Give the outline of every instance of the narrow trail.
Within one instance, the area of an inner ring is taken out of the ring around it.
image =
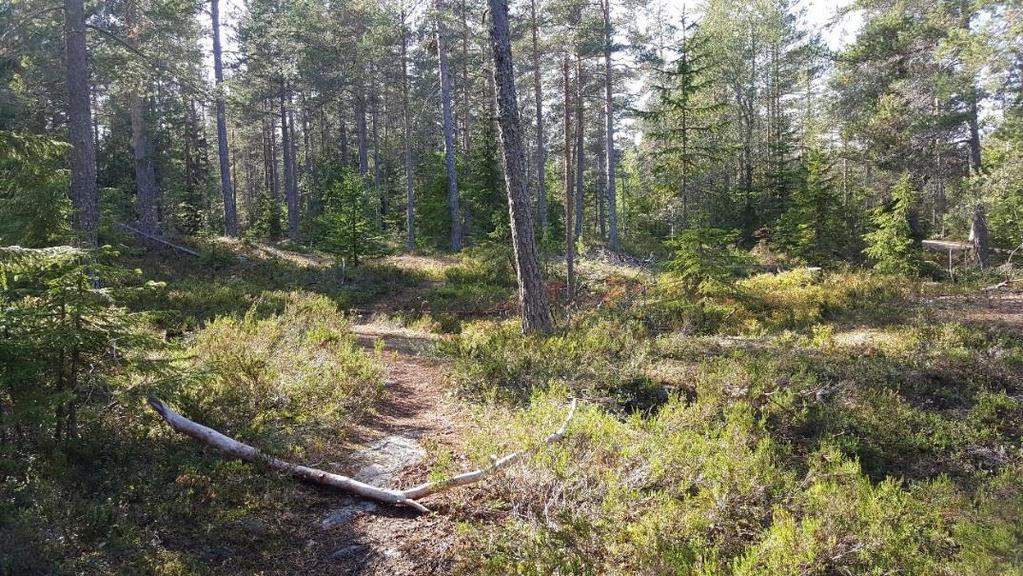
[[[459,404],[448,392],[446,362],[432,356],[435,337],[398,328],[374,324],[356,324],[352,329],[360,345],[371,350],[380,350],[386,373],[384,395],[373,413],[353,433],[351,438],[358,447],[351,460],[339,467],[358,479],[380,486],[404,487],[425,481],[440,457],[457,470],[469,466],[462,455],[465,416]],[[450,572],[455,552],[456,532],[455,520],[447,513],[464,495],[444,492],[421,501],[436,513],[425,515],[403,508],[393,508],[346,496],[324,515],[320,526],[335,548],[325,560],[331,574],[398,576],[445,574]]]

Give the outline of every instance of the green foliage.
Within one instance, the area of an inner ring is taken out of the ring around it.
[[[645,331],[639,323],[602,318],[584,319],[573,331],[547,338],[523,336],[515,323],[476,322],[465,326],[450,351],[456,358],[456,384],[471,397],[497,397],[521,401],[527,399],[534,390],[543,388],[551,382],[561,382],[577,395],[590,398],[613,398],[616,405],[625,410],[647,409],[659,402],[660,394],[640,370],[648,345],[644,340]]]
[[[358,265],[360,258],[373,254],[379,254],[382,249],[380,241],[378,224],[371,214],[373,209],[368,187],[363,178],[350,168],[338,168],[322,179],[323,192],[321,199],[323,206],[323,212],[317,220],[320,230],[316,240],[320,247],[342,257],[352,266]]]
[[[831,166],[826,153],[819,147],[812,147],[806,155],[803,168],[805,175],[801,186],[796,189],[791,199],[790,207],[780,218],[772,234],[773,239],[789,254],[815,265],[823,265],[834,259],[844,243],[843,232],[849,225],[842,218],[842,206],[833,188],[833,179],[830,174]]]
[[[69,231],[70,202],[67,197],[68,173],[63,165],[69,145],[43,137],[0,130],[0,212],[3,216],[0,220],[0,245],[14,244],[29,247],[40,247],[54,244],[65,238]]]
[[[18,441],[37,442],[49,435],[59,440],[77,435],[76,411],[83,398],[96,394],[110,394],[103,376],[104,371],[123,370],[133,357],[131,352],[149,341],[139,329],[140,317],[117,306],[115,296],[125,291],[117,287],[125,273],[106,264],[114,254],[107,248],[95,256],[68,246],[34,250],[11,247],[0,250],[0,394],[0,403],[10,407],[5,413],[0,433]],[[99,282],[107,283],[108,287],[96,287]]]
[[[461,569],[473,573],[688,574],[806,574],[910,572],[915,573],[1013,574],[1023,567],[1017,550],[1023,539],[1018,520],[1023,498],[1019,461],[998,447],[1016,441],[1020,401],[984,390],[1020,390],[1023,380],[1012,374],[1023,349],[996,334],[950,325],[891,336],[891,347],[864,354],[873,348],[841,348],[823,328],[809,352],[786,344],[783,338],[759,341],[765,348],[698,346],[699,339],[666,335],[645,358],[673,371],[678,391],[651,416],[622,419],[594,404],[583,405],[563,442],[543,448],[498,489],[501,502],[520,513],[474,521]],[[534,442],[563,415],[566,394],[576,395],[577,383],[567,390],[560,385],[534,390],[528,409],[512,411],[500,403],[481,406],[470,446],[477,460]],[[941,380],[976,383],[967,389],[948,390],[922,382],[905,365]],[[977,352],[991,348],[1004,349],[997,366],[984,365]],[[541,498],[558,489],[557,501]],[[964,420],[963,408],[976,405]]]
[[[874,229],[863,237],[868,247],[863,252],[873,261],[875,269],[884,274],[916,275],[921,270],[921,255],[912,234],[908,219],[910,212],[916,201],[916,195],[908,174],[901,177],[891,191],[892,200],[888,206],[877,207],[871,217]]]
[[[229,429],[242,438],[259,439],[262,446],[294,448],[335,437],[345,424],[356,421],[378,398],[382,390],[382,374],[380,364],[358,347],[348,329],[348,324],[331,301],[325,297],[292,292],[266,295],[254,304],[242,318],[226,316],[218,318],[198,332],[190,352],[202,374],[182,393],[189,410],[217,426]]]
[[[714,228],[698,228],[684,231],[669,243],[674,254],[672,259],[668,264],[668,268],[682,283],[688,294],[693,297],[730,289],[731,280],[741,276],[751,263],[750,257],[735,246],[739,236],[737,232]]]

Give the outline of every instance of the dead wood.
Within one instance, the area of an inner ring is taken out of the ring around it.
[[[434,482],[429,482],[404,490],[395,490],[376,487],[345,476],[291,463],[266,454],[254,447],[238,441],[215,430],[186,418],[155,398],[150,398],[149,403],[172,429],[209,445],[232,457],[249,462],[263,465],[273,470],[288,474],[300,480],[337,489],[387,504],[408,506],[422,512],[429,512],[428,508],[419,503],[416,499],[452,488],[477,482],[519,460],[540,446],[554,443],[564,438],[569,424],[576,410],[576,399],[572,400],[566,417],[560,428],[535,447],[511,453],[499,459],[495,459],[490,466]]]

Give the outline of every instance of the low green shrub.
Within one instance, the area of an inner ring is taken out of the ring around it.
[[[523,336],[516,322],[477,322],[466,325],[448,350],[455,358],[454,379],[464,393],[476,397],[499,397],[521,401],[527,399],[534,390],[556,381],[565,383],[576,395],[611,403],[627,410],[648,408],[660,402],[660,390],[642,373],[648,346],[645,328],[637,322],[620,319],[594,317],[580,320],[580,324],[565,333],[549,337]]]
[[[381,364],[358,346],[348,329],[348,323],[330,300],[325,297],[293,292],[267,295],[241,317],[219,317],[196,334],[190,353],[201,372],[183,393],[190,410],[244,438],[259,438],[264,445],[305,445],[318,439],[337,436],[346,423],[355,422],[382,393],[383,374]]]

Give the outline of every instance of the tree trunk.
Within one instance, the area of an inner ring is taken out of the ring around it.
[[[576,164],[575,179],[575,233],[576,237],[582,236],[584,213],[584,175],[585,165],[584,130],[583,73],[582,61],[577,53],[576,58],[576,94],[575,109],[576,143],[575,160]]]
[[[378,199],[378,224],[381,230],[386,230],[387,200],[386,195],[381,185],[381,175],[379,147],[379,126],[378,120],[380,112],[379,107],[380,103],[378,94],[374,93],[372,99],[373,105],[371,126],[373,150],[373,186]]]
[[[543,102],[538,34],[538,25],[536,7],[536,0],[530,0],[532,45],[533,81],[536,121],[536,140],[537,211],[539,216],[539,227],[541,236],[546,232],[548,215],[545,166],[546,160],[546,154],[543,119]]]
[[[296,243],[300,240],[299,229],[301,209],[300,198],[298,187],[299,174],[297,157],[298,147],[298,140],[296,136],[294,114],[292,108],[291,92],[288,92],[287,105],[289,139],[290,146],[288,159],[291,165],[291,177],[290,188],[288,192],[287,203],[289,238]]]
[[[461,37],[462,51],[462,73],[461,86],[462,114],[463,122],[462,126],[463,134],[462,151],[468,157],[471,145],[471,108],[469,102],[470,85],[468,68],[469,62],[469,38],[470,32],[468,21],[468,10],[466,0],[461,0],[460,7],[462,19],[462,33]]]
[[[445,13],[445,7],[444,0],[436,0],[435,8],[437,13],[436,31],[440,78],[446,167],[448,179],[448,197],[451,220],[450,243],[450,249],[456,253],[462,249],[461,215],[457,182],[452,104],[450,68],[449,64],[446,27],[444,23]]]
[[[607,235],[606,214],[606,194],[607,186],[606,159],[603,154],[597,154],[598,170],[597,169],[598,179],[596,189],[596,196],[595,200],[597,213],[597,227],[600,240],[605,240]],[[601,115],[600,126],[604,125],[603,115],[602,111],[598,111]],[[603,136],[601,136],[600,149],[604,149]]]
[[[360,85],[357,89],[355,100],[356,123],[358,156],[358,169],[360,176],[365,177],[368,173],[368,144],[367,121],[366,98],[364,88]]]
[[[609,231],[609,245],[612,250],[617,250],[619,246],[616,188],[616,162],[614,146],[614,128],[613,83],[611,55],[612,46],[611,39],[610,0],[601,0],[601,4],[603,19],[603,37],[604,65],[605,133],[605,166],[607,177],[607,192]]]
[[[344,115],[345,107],[343,100],[339,100],[338,120],[339,124],[339,150],[342,166],[347,167],[349,164],[348,137],[346,124]]]
[[[149,153],[149,145],[144,120],[144,101],[137,91],[133,91],[129,96],[129,102],[132,132],[132,149],[133,153],[137,195],[136,202],[136,211],[139,228],[148,235],[160,236],[159,224],[157,216],[157,194],[155,172],[151,157]]]
[[[983,268],[988,266],[989,260],[989,253],[988,230],[986,218],[986,211],[982,197],[978,197],[974,209],[971,225],[970,240],[974,247],[974,253],[978,264]],[[974,174],[981,174],[983,169],[982,160],[982,150],[979,123],[978,97],[976,88],[971,88],[969,98],[969,109],[967,118],[970,135],[970,158],[971,168]],[[978,195],[982,196],[982,192],[978,190]]]
[[[570,65],[567,52],[563,58],[564,120],[564,178],[565,228],[566,289],[565,303],[571,303],[574,297],[575,289],[574,258],[575,241],[574,234],[574,196],[572,155],[573,151],[573,144],[571,120],[572,112],[571,104]]]
[[[298,242],[298,208],[297,187],[294,185],[295,181],[294,166],[291,160],[292,151],[291,135],[286,100],[286,89],[282,82],[280,98],[280,116],[282,140],[281,144],[284,175],[283,182],[287,206],[288,226],[288,236],[291,241]]]
[[[216,112],[218,136],[218,149],[221,179],[221,190],[224,204],[225,234],[232,237],[238,236],[238,222],[234,191],[231,179],[228,151],[228,140],[226,127],[225,108],[222,90],[223,80],[219,15],[219,0],[211,0],[211,15],[213,34],[213,47],[216,93]]]
[[[406,245],[408,250],[416,249],[415,226],[415,201],[412,164],[411,137],[411,122],[409,100],[407,47],[408,41],[408,32],[406,26],[406,13],[403,3],[401,14],[401,35],[402,81],[403,147],[405,184],[406,192]]]
[[[270,152],[269,156],[270,178],[270,184],[269,188],[270,196],[270,217],[269,232],[271,240],[280,240],[281,234],[280,195],[280,175],[277,164],[277,145],[275,123],[271,116],[269,128],[269,140]],[[272,112],[272,107],[268,106],[267,112]]]
[[[498,94],[499,122],[505,168],[505,180],[508,196],[509,214],[519,290],[519,301],[522,319],[522,329],[524,333],[546,333],[552,329],[551,312],[548,305],[535,242],[531,208],[525,174],[525,158],[522,140],[509,33],[507,0],[489,0],[491,16],[491,28],[490,33],[494,58],[494,79]]]
[[[150,143],[146,133],[145,116],[145,102],[137,86],[132,86],[128,98],[132,134],[131,141],[136,187],[136,214],[139,229],[151,236],[160,235],[157,209],[157,186],[155,172],[150,151]],[[142,20],[138,3],[130,2],[125,7],[125,18],[127,30],[126,43],[135,50],[139,49],[142,32]]]
[[[66,57],[68,96],[69,139],[71,146],[71,197],[73,209],[72,222],[73,228],[82,246],[92,248],[97,246],[98,217],[95,142],[93,138],[92,112],[90,101],[90,83],[85,31],[85,14],[82,0],[64,0]]]

